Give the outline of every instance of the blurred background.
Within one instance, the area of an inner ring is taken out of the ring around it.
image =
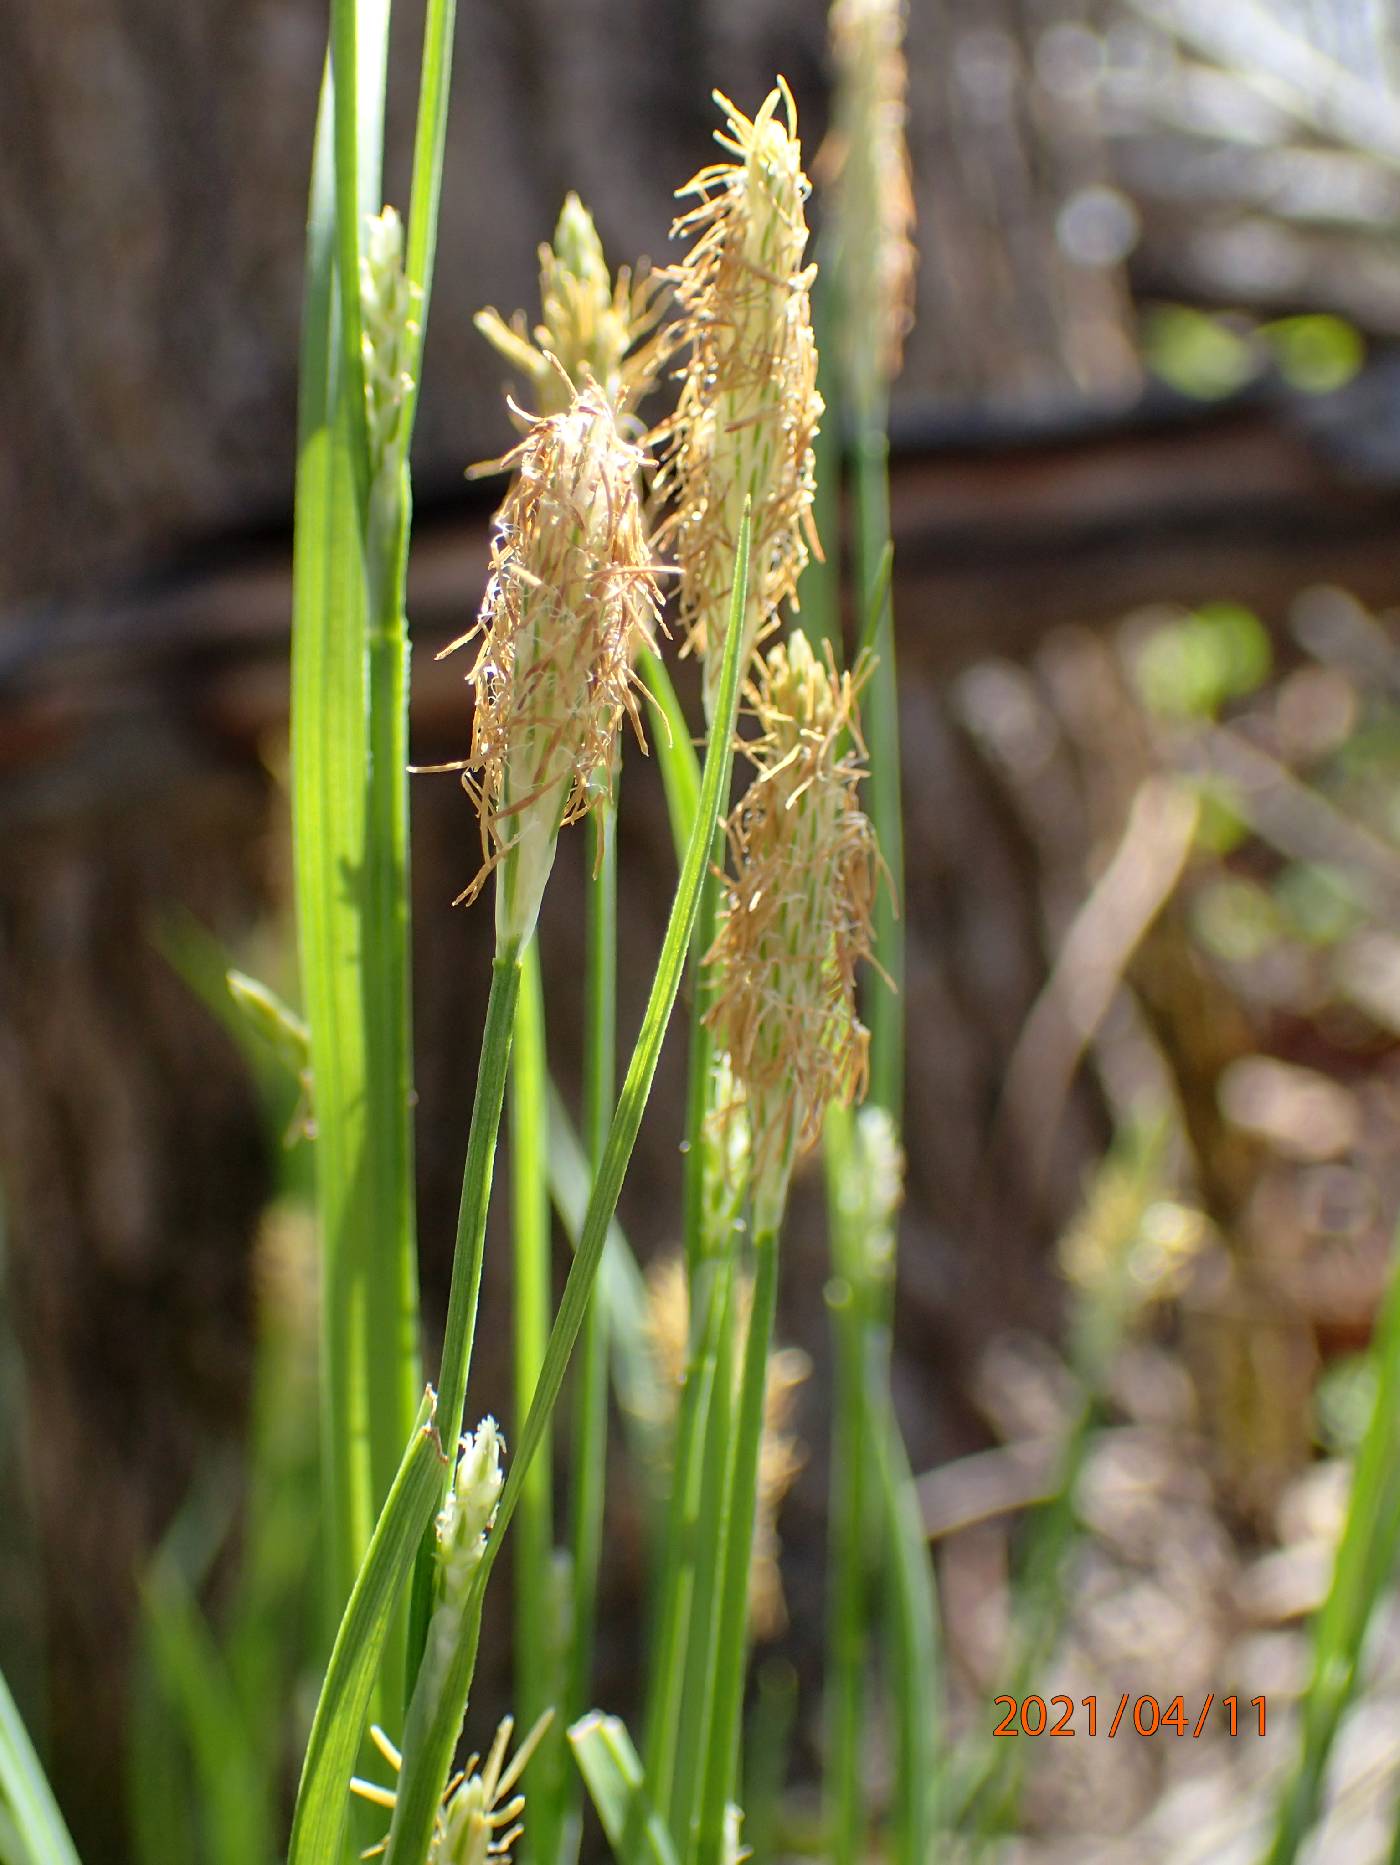
[[[913,0],[909,126],[919,215],[918,309],[894,408],[893,511],[908,844],[909,1192],[901,1239],[896,1391],[944,1593],[950,1691],[970,1727],[1003,1689],[1009,1562],[1086,1379],[1098,1409],[1053,1677],[1066,1693],[1266,1691],[1284,1730],[1367,1396],[1354,1359],[1371,1335],[1400,1183],[1400,479],[1400,42],[1382,0]],[[0,13],[0,1215],[0,1654],[86,1858],[142,1860],[141,1795],[183,1792],[168,1707],[239,1612],[297,1628],[313,1562],[311,1320],[293,1098],[230,1034],[216,982],[230,960],[294,993],[284,778],[297,337],[307,175],[326,18],[305,0],[12,0]],[[795,89],[809,159],[826,127],[826,13],[819,0],[461,0],[435,306],[415,459],[413,751],[423,765],[463,755],[469,734],[463,663],[432,658],[472,620],[484,580],[492,492],[462,474],[509,443],[499,361],[471,327],[474,310],[535,304],[535,252],[571,188],[593,209],[612,263],[666,258],[672,189],[709,158],[713,84],[751,111],[781,70]],[[476,867],[474,818],[452,777],[415,780],[413,866],[424,1312],[434,1358],[490,953],[489,915],[449,907]],[[1034,1761],[1025,1820],[1040,1857],[1126,1856],[1223,1858],[1263,1800],[1274,1744],[1064,1744]],[[793,1417],[807,1459],[780,1517],[788,1621],[769,1643],[772,1678],[816,1679],[821,1655],[827,1370],[819,1186],[805,1184],[793,1215],[780,1334],[812,1359]],[[674,865],[656,773],[632,760],[622,820],[623,1031],[634,1029],[668,906]],[[1400,1740],[1400,1641],[1387,1623],[1321,1857],[1360,1858]],[[644,1262],[672,1246],[683,1083],[668,1058],[620,1213]],[[563,856],[541,930],[552,1056],[571,1084],[578,1025],[580,838]],[[638,1535],[624,1507],[610,1532],[599,1700],[626,1708]],[[1128,1234],[1156,1251],[1099,1355],[1104,1257]],[[820,1741],[820,1700],[801,1690],[791,1740],[796,1802]],[[406,195],[413,95],[391,95],[389,199]],[[400,7],[391,73],[416,71],[420,9]],[[503,1345],[472,1400],[510,1420]],[[288,1719],[304,1712],[303,1643],[287,1632]],[[281,1514],[246,1506],[250,1448]],[[508,1300],[497,1250],[486,1301]]]

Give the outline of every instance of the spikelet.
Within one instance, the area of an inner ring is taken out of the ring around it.
[[[666,340],[658,333],[660,281],[643,270],[637,278],[624,266],[613,283],[592,216],[572,191],[564,202],[552,243],[539,246],[541,322],[530,332],[524,312],[517,311],[507,324],[493,308],[483,309],[474,319],[476,327],[528,384],[530,404],[544,414],[562,412],[569,400],[568,383],[592,376],[619,414],[636,406],[653,387],[668,352]]]
[[[673,508],[660,534],[672,541],[681,575],[681,609],[688,628],[687,647],[704,654],[706,717],[714,713],[744,497],[752,496],[752,544],[744,667],[786,598],[792,599],[810,549],[821,553],[810,513],[814,489],[813,442],[822,410],[810,310],[810,286],[816,268],[803,264],[808,235],[804,206],[811,187],[802,169],[793,98],[781,79],[751,121],[720,93],[715,94],[729,124],[715,139],[736,159],[704,168],[679,194],[700,196],[698,204],[676,221],[672,235],[695,238],[687,258],[669,272],[681,314],[679,340],[687,346],[677,411],[659,433],[669,441],[657,489]]]
[[[916,253],[912,240],[915,212],[906,131],[908,76],[904,50],[906,0],[835,0],[830,16],[835,85],[832,134],[819,157],[818,172],[833,194],[832,247],[841,293],[842,365],[848,390],[859,414],[870,413],[882,386],[899,373],[905,336],[912,324]]]
[[[512,1717],[503,1718],[483,1767],[479,1755],[471,1755],[465,1769],[450,1780],[435,1820],[426,1865],[507,1865],[516,1842],[523,1834],[524,1795],[513,1791],[553,1718],[552,1710],[543,1713],[507,1764],[509,1744],[514,1725]],[[350,1784],[352,1794],[392,1812],[397,1802],[397,1790],[354,1777]],[[370,1732],[373,1743],[396,1775],[402,1770],[402,1754],[381,1729],[375,1725]],[[360,1856],[366,1860],[381,1856],[387,1848],[387,1840],[365,1850]]]
[[[494,1418],[487,1416],[473,1433],[463,1437],[452,1484],[436,1521],[436,1537],[443,1601],[449,1604],[459,1605],[481,1560],[503,1485],[501,1459],[504,1442]]]
[[[386,461],[398,436],[406,400],[413,387],[413,377],[407,368],[412,340],[418,331],[418,311],[421,294],[407,282],[404,269],[404,230],[397,210],[387,205],[378,216],[366,216],[364,245],[360,260],[361,342],[364,369],[366,414],[372,480]]]
[[[501,464],[518,469],[497,516],[491,574],[478,622],[449,652],[480,633],[482,642],[469,678],[475,695],[472,747],[461,776],[479,811],[484,865],[459,899],[472,900],[496,865],[503,864],[497,892],[497,930],[502,942],[523,944],[533,932],[560,827],[582,817],[609,797],[618,735],[624,713],[641,736],[632,663],[640,642],[651,642],[660,600],[642,520],[638,482],[642,451],[622,438],[606,395],[586,380],[564,413],[534,420],[523,443]]]
[[[751,1125],[755,1198],[780,1196],[791,1162],[816,1141],[828,1103],[861,1098],[867,1075],[868,1034],[855,1013],[855,970],[871,950],[871,914],[878,862],[873,832],[857,801],[863,754],[854,705],[866,669],[841,675],[816,658],[800,630],[773,647],[762,662],[749,696],[761,733],[746,749],[758,774],[728,820],[727,836],[734,872],[727,886],[720,928],[706,961],[712,972],[714,997],[707,1020],[746,1092]]]

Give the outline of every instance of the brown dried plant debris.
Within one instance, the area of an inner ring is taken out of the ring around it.
[[[686,348],[677,410],[656,435],[667,443],[657,492],[672,508],[658,535],[673,545],[681,576],[681,608],[689,648],[704,654],[706,714],[712,714],[731,597],[744,498],[752,498],[752,535],[745,663],[795,589],[810,552],[821,553],[810,511],[814,493],[813,443],[822,411],[809,294],[816,267],[803,264],[808,235],[804,207],[811,187],[803,172],[793,96],[781,79],[751,121],[719,92],[715,96],[729,123],[715,138],[734,158],[702,169],[679,193],[700,198],[673,226],[673,236],[695,240],[685,260],[667,272],[680,310],[678,341]]]

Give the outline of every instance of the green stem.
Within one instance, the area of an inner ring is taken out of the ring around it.
[[[933,1855],[944,1771],[939,1761],[939,1680],[941,1669],[934,1576],[914,1482],[890,1397],[886,1356],[876,1351],[867,1369],[866,1411],[879,1486],[881,1540],[886,1551],[892,1625],[889,1658],[895,1694],[895,1775],[893,1859],[896,1865],[925,1865]]]
[[[408,705],[409,650],[404,595],[409,518],[407,469],[385,468],[372,494],[367,539],[369,761],[367,774],[363,950],[374,959],[362,968],[365,1036],[365,1118],[370,1160],[367,1189],[375,1243],[368,1260],[364,1365],[368,1382],[371,1469],[375,1498],[387,1494],[416,1412],[423,1381],[419,1337],[414,1147],[409,872]],[[398,1625],[386,1646],[381,1713],[399,1724],[406,1628]]]
[[[718,1544],[707,1528],[727,1492],[731,1365],[730,1330],[734,1225],[726,1220],[721,1235],[709,1235],[710,1212],[706,1212],[707,1128],[714,1082],[714,1045],[705,1021],[710,986],[703,961],[715,937],[722,886],[723,835],[717,831],[704,881],[691,952],[692,992],[684,1178],[683,1228],[689,1316],[687,1364],[675,1423],[672,1484],[657,1601],[646,1748],[649,1789],[682,1847],[704,1772],[697,1746],[708,1726]],[[733,1188],[737,1210],[743,1188]]]
[[[829,1111],[826,1148],[833,1277],[828,1292],[833,1349],[830,1581],[828,1636],[828,1762],[826,1772],[828,1835],[833,1865],[851,1865],[864,1856],[865,1800],[862,1772],[862,1741],[868,1625],[867,1570],[871,1542],[868,1486],[869,1442],[864,1369],[865,1314],[857,1242],[848,1236],[842,1210],[843,1179],[850,1169],[850,1116],[844,1108]]]
[[[426,1865],[446,1781],[459,1737],[479,1645],[483,1599],[481,1587],[471,1586],[461,1607],[438,1607],[438,1614],[454,1613],[449,1623],[435,1615],[410,1703],[404,1733],[405,1765],[400,1775],[384,1865]]]
[[[466,1388],[472,1356],[484,1256],[485,1232],[513,1029],[522,976],[522,955],[517,947],[505,947],[494,958],[460,1202],[438,1392],[439,1434],[450,1459],[461,1435]]]
[[[601,1558],[608,1423],[608,1334],[606,1306],[595,1294],[588,1307],[579,1348],[570,1533],[572,1594],[567,1705],[571,1725],[590,1705],[599,1570]],[[593,864],[587,899],[583,1101],[583,1139],[591,1169],[596,1175],[606,1142],[610,1111],[615,1100],[617,913],[616,801],[592,820]],[[570,1824],[578,1809],[582,1783],[574,1782],[569,1793]]]
[[[683,1182],[683,1230],[687,1276],[692,1282],[704,1252],[705,1129],[711,1101],[714,1071],[714,1043],[705,1021],[709,1000],[709,983],[704,962],[716,935],[721,894],[724,841],[722,828],[717,830],[703,882],[691,952],[691,1020],[689,1038],[686,1125]]]
[[[523,952],[510,1065],[510,1145],[514,1287],[513,1307],[515,1419],[522,1423],[532,1403],[546,1348],[551,1317],[550,1230],[547,1166],[547,1079],[544,1006],[537,939]],[[557,1631],[553,1609],[552,1439],[547,1432],[522,1492],[514,1554],[515,1674],[516,1704],[522,1727],[529,1729],[547,1708],[556,1707]],[[550,1858],[552,1798],[548,1791],[533,1794],[528,1858]],[[536,1758],[537,1782],[551,1782],[561,1754],[562,1727],[558,1723],[545,1739],[551,1755]]]
[[[496,1146],[505,1091],[516,1006],[521,984],[521,958],[518,948],[504,948],[494,958],[464,1169],[439,1380],[437,1415],[441,1440],[448,1460],[442,1489],[450,1483],[461,1433],[467,1380],[473,1348]],[[431,1527],[424,1539],[414,1574],[409,1623],[407,1681],[410,1694],[416,1694],[418,1674],[434,1604],[436,1577],[436,1547]]]
[[[723,1545],[719,1528],[725,1518],[732,1466],[734,1379],[735,1249],[729,1239],[725,1248],[711,1252],[701,1274],[715,1285],[716,1318],[707,1328],[698,1380],[700,1402],[683,1422],[687,1438],[677,1465],[686,1467],[686,1513],[681,1533],[670,1553],[675,1572],[674,1630],[672,1634],[676,1675],[664,1693],[672,1700],[662,1716],[663,1752],[670,1777],[669,1825],[683,1849],[696,1816],[705,1773],[705,1746],[712,1713],[717,1615]]]
[[[733,1797],[746,1667],[749,1580],[765,1407],[768,1360],[775,1318],[778,1269],[778,1218],[768,1215],[756,1227],[754,1284],[741,1381],[723,1559],[716,1644],[714,1702],[697,1852],[700,1865],[722,1865],[726,1806]]]
[[[888,874],[888,885],[877,892],[874,916],[874,956],[887,977],[873,981],[869,1009],[871,1070],[870,1098],[902,1125],[904,1078],[903,996],[905,967],[903,926],[904,872],[897,677],[892,602],[884,567],[890,536],[887,432],[883,408],[863,421],[853,442],[856,507],[856,555],[861,618],[878,606],[874,632],[876,663],[865,698],[865,733],[870,752],[870,816]]]

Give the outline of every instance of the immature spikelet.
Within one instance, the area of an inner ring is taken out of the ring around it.
[[[878,864],[873,832],[857,801],[863,759],[854,707],[863,672],[839,675],[815,657],[804,635],[796,630],[787,644],[776,644],[762,662],[749,695],[761,734],[746,750],[758,773],[726,825],[733,868],[717,937],[707,957],[716,994],[707,1020],[748,1097],[756,1191],[782,1182],[790,1162],[816,1141],[827,1105],[860,1098],[866,1081],[868,1036],[855,1011],[855,971],[871,949],[871,912]]]
[[[367,425],[373,478],[385,460],[398,433],[406,398],[413,388],[413,378],[407,368],[412,340],[417,334],[420,293],[410,286],[404,272],[404,238],[401,220],[394,207],[385,207],[379,216],[366,216],[364,245],[360,261],[361,318]]]
[[[654,384],[667,350],[658,333],[658,281],[644,272],[635,282],[628,268],[620,269],[614,284],[592,216],[573,192],[566,197],[551,245],[539,246],[541,321],[530,333],[525,314],[517,310],[508,323],[491,307],[476,314],[475,326],[528,383],[530,404],[546,415],[563,411],[570,391],[560,372],[576,383],[589,374],[619,412],[635,407]]]
[[[623,439],[604,391],[586,380],[564,413],[535,420],[522,444],[502,464],[517,468],[497,517],[491,574],[477,626],[445,653],[479,632],[484,638],[469,678],[475,692],[472,747],[462,777],[479,808],[484,865],[460,899],[474,898],[490,870],[503,863],[497,898],[497,932],[504,941],[523,942],[532,934],[560,828],[600,806],[610,791],[619,726],[625,713],[641,735],[631,662],[659,615],[659,594],[642,521],[638,483],[641,450]]]
[[[435,1524],[443,1602],[458,1607],[485,1551],[486,1537],[493,1520],[503,1485],[501,1457],[504,1444],[495,1419],[487,1416],[473,1433],[463,1438],[453,1482]]]
[[[831,182],[833,257],[841,285],[840,313],[846,383],[858,410],[870,410],[880,389],[899,372],[904,340],[912,322],[916,253],[912,240],[915,212],[906,132],[908,76],[904,52],[905,0],[835,0],[830,16],[835,82],[832,137],[821,153],[822,179]]]
[[[513,1759],[506,1761],[514,1720],[509,1717],[502,1720],[483,1768],[478,1755],[471,1755],[465,1769],[450,1780],[435,1822],[426,1865],[498,1865],[510,1859],[513,1846],[523,1834],[524,1795],[513,1791],[553,1717],[546,1711],[519,1746]],[[396,1790],[356,1778],[351,1780],[351,1791],[366,1801],[392,1811],[397,1802]],[[402,1754],[377,1725],[370,1730],[372,1741],[396,1775],[402,1768]],[[387,1840],[362,1852],[363,1859],[378,1857],[387,1849]]]
[[[695,237],[687,259],[669,273],[682,314],[679,338],[687,347],[677,412],[663,430],[670,440],[658,487],[674,507],[663,531],[674,540],[689,645],[704,654],[707,717],[716,700],[743,502],[752,497],[752,545],[744,665],[785,598],[794,598],[798,577],[817,541],[811,518],[814,478],[812,445],[823,406],[815,388],[817,360],[810,315],[810,286],[816,268],[802,265],[808,237],[804,206],[811,187],[803,173],[792,94],[781,81],[751,121],[718,92],[729,126],[715,138],[735,159],[702,169],[680,194],[700,196],[700,203],[677,220],[672,234]]]

